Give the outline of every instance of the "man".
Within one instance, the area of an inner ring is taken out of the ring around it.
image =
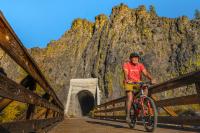
[[[133,100],[135,98],[132,92],[132,91],[140,89],[138,84],[128,84],[130,83],[137,82],[141,82],[141,75],[142,73],[150,80],[152,84],[155,84],[155,81],[150,74],[151,73],[148,73],[143,64],[139,62],[140,58],[140,57],[139,53],[135,52],[131,53],[129,58],[130,60],[130,61],[123,64],[124,78],[124,85],[127,97],[126,112],[126,120],[129,124],[131,122],[130,117],[130,111]],[[148,95],[148,90],[146,89],[148,88],[144,89],[144,94],[147,95]]]

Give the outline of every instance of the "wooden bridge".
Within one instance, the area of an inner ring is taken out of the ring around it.
[[[18,101],[27,104],[28,106],[27,110],[22,113],[17,119],[6,123],[0,123],[0,132],[4,133],[17,133],[38,132],[63,133],[71,132],[74,133],[94,133],[92,132],[102,133],[135,132],[142,132],[145,130],[139,125],[134,129],[129,129],[126,123],[124,123],[125,117],[125,97],[113,100],[97,106],[95,108],[92,112],[91,118],[84,118],[64,119],[64,107],[56,95],[54,91],[43,75],[36,63],[28,53],[26,49],[22,44],[17,36],[1,12],[0,15],[0,47],[20,66],[29,74],[19,83],[8,78],[3,70],[0,70],[0,112],[1,112],[14,101]],[[199,128],[200,124],[200,116],[196,115],[188,115],[180,116],[174,111],[173,106],[196,104],[200,104],[200,71],[196,71],[182,76],[151,87],[150,90],[150,96],[154,99],[157,106],[165,111],[167,115],[163,116],[160,113],[158,119],[159,127],[155,132],[200,132]],[[180,87],[186,86],[194,84],[196,88],[196,93],[194,94],[160,100],[155,94],[174,89]],[[42,95],[36,93],[36,84],[40,85],[45,93]]]

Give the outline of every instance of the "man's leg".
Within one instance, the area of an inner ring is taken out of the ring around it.
[[[130,119],[130,110],[132,105],[133,99],[133,95],[132,91],[128,91],[126,92],[127,96],[126,107],[126,121],[128,122],[132,121]]]
[[[144,95],[148,96],[148,88],[146,87],[143,88]]]

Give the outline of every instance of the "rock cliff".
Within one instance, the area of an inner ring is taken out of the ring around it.
[[[129,54],[134,51],[139,51],[142,55],[142,61],[158,82],[161,82],[171,78],[191,71],[196,70],[200,67],[200,20],[195,19],[190,20],[185,16],[173,19],[172,18],[160,17],[153,11],[147,11],[144,5],[134,9],[132,9],[125,5],[122,4],[115,7],[113,7],[111,15],[109,17],[103,14],[99,15],[95,17],[95,22],[91,22],[87,20],[79,18],[73,21],[71,28],[63,34],[61,38],[55,41],[51,41],[46,48],[33,48],[28,50],[40,67],[42,71],[49,81],[53,88],[62,92],[66,91],[69,87],[69,81],[73,78],[99,78],[99,86],[103,93],[103,100],[116,98],[120,96],[124,95],[123,84],[122,85],[123,75],[121,67],[122,63],[128,60]],[[12,60],[0,50],[1,60],[1,66],[3,67],[10,77],[19,81],[25,73],[11,61]],[[61,100],[64,94],[60,93]]]

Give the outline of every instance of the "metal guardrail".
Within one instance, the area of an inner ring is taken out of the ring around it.
[[[196,72],[189,73],[184,75],[177,78],[172,79],[160,84],[156,85],[153,86],[149,88],[149,94],[155,102],[157,107],[161,107],[162,108],[167,112],[169,116],[158,116],[158,122],[160,123],[184,125],[200,126],[200,116],[179,116],[174,112],[172,108],[173,106],[184,105],[196,104],[200,104],[200,71],[194,71]],[[93,112],[93,117],[96,118],[106,119],[115,120],[125,120],[125,114],[120,114],[119,111],[124,111],[125,113],[125,105],[126,97],[121,97],[121,98],[110,101],[97,106],[95,108]],[[188,85],[192,85],[190,84],[195,84],[196,88],[196,94],[164,99],[165,100],[160,100],[154,96],[154,94],[162,92],[169,90],[172,90],[176,88],[181,87]]]
[[[28,109],[16,120],[12,122],[6,123],[0,123],[0,131],[17,132],[36,132],[46,128],[52,125],[56,122],[63,120],[64,114],[64,107],[56,95],[54,91],[43,75],[36,63],[28,53],[26,49],[23,45],[1,12],[0,13],[0,47],[20,66],[29,74],[21,82],[20,84],[8,78],[4,73],[0,73],[0,97],[2,97],[0,100],[0,112],[1,112],[14,101],[17,101],[28,104]],[[44,96],[40,96],[34,92],[36,89],[36,84],[39,84],[45,92]],[[43,107],[43,109],[36,113],[35,111],[37,107]]]

